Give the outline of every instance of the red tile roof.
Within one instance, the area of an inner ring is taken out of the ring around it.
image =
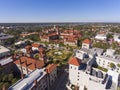
[[[21,62],[21,65],[25,67],[26,67],[26,62],[27,64],[27,68],[33,70],[36,68],[34,67],[38,68],[42,68],[44,66],[44,62],[42,61],[33,59],[33,58],[23,56],[18,59],[19,60],[14,61],[14,63],[20,65],[20,62]],[[21,61],[20,61],[20,60],[21,60]]]
[[[68,63],[73,65],[80,66],[81,63],[82,62],[75,57],[72,57],[69,61]]]
[[[46,72],[49,73],[50,73],[58,66],[55,64],[49,64],[46,68]]]
[[[32,47],[37,47],[37,49],[40,45],[41,44],[34,43],[33,42]]]
[[[83,42],[83,43],[90,44],[91,44],[91,41],[89,39],[85,39]]]
[[[25,33],[19,35],[22,37],[23,37],[34,34],[38,34],[38,32],[34,32],[30,33]]]

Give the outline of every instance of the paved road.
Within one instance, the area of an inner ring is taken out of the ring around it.
[[[51,90],[66,90],[66,84],[68,81],[68,74],[65,70],[62,74],[62,75],[59,76],[58,79],[55,84],[54,89]]]

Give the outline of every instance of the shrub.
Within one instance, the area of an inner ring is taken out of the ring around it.
[[[113,68],[115,67],[115,64],[114,63],[110,63],[110,67]]]

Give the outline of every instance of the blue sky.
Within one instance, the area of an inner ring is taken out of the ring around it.
[[[120,22],[120,0],[0,0],[0,22]]]

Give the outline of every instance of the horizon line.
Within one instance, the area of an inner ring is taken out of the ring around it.
[[[28,22],[24,21],[26,22],[0,22],[1,23],[120,23],[120,20],[119,22],[115,21],[117,22],[113,21],[85,21],[79,22],[77,21],[78,22],[72,21],[68,21],[58,22],[60,21],[53,22],[55,21],[51,22],[53,21],[49,22],[50,21],[46,22]]]

